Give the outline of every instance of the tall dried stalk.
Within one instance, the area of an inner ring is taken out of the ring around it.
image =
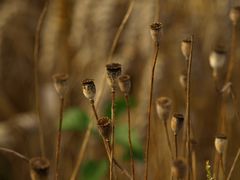
[[[227,180],[230,180],[235,167],[238,159],[240,155],[240,148],[239,148],[237,153],[235,157],[232,165],[228,175],[227,178]]]
[[[148,114],[147,131],[146,143],[145,152],[145,170],[144,174],[145,180],[149,179],[148,178],[148,173],[149,153],[150,137],[151,118],[152,103],[153,89],[154,76],[155,72],[155,68],[157,60],[159,49],[159,44],[157,41],[155,44],[155,56],[154,56],[152,68],[151,75],[150,92],[149,97]]]

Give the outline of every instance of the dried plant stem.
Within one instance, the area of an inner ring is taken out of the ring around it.
[[[147,135],[145,151],[145,176],[144,174],[145,180],[149,179],[148,178],[148,163],[149,159],[148,157],[149,153],[150,137],[151,118],[152,101],[153,91],[154,76],[155,72],[155,68],[157,60],[159,49],[159,45],[157,42],[155,45],[155,55],[153,61],[151,76],[150,92],[149,97],[148,115],[147,130]]]
[[[238,108],[237,98],[236,98],[235,94],[231,88],[230,94],[233,102],[233,103],[236,115],[237,120],[240,121],[240,114]]]
[[[191,144],[190,140],[191,132],[191,127],[190,110],[190,105],[191,87],[191,73],[192,59],[193,41],[193,36],[191,36],[191,50],[190,55],[188,59],[187,74],[187,83],[186,104],[186,114],[187,132],[187,142],[188,160],[188,165],[189,169],[188,174],[188,178],[186,179],[190,180],[191,176]]]
[[[114,154],[115,138],[115,89],[116,88],[112,87],[112,99],[111,112],[112,128],[111,148],[111,152],[110,157],[111,155],[110,166],[110,180],[114,179],[113,178],[113,162]]]
[[[135,0],[129,0],[131,1],[128,8],[126,13],[116,33],[112,44],[108,58],[108,62],[111,62],[112,60],[113,55],[115,50],[116,50],[117,45],[119,41],[120,36],[130,16],[132,12],[134,6]]]
[[[216,168],[215,172],[216,180],[218,180],[219,174],[220,158],[219,154],[218,156],[217,154],[217,159]]]
[[[28,160],[30,159],[25,156],[13,150],[6,148],[0,147],[0,151],[8,153],[17,157],[28,163],[29,163],[30,160]]]
[[[239,148],[237,153],[235,157],[232,165],[228,175],[227,178],[227,180],[230,180],[235,167],[238,159],[239,159],[240,153],[240,148]]]
[[[60,100],[61,102],[60,103],[59,124],[58,132],[57,137],[56,152],[56,158],[55,171],[54,175],[55,173],[55,180],[58,180],[59,172],[59,163],[61,151],[61,139],[62,131],[61,133],[62,127],[63,112],[64,102],[64,97],[61,97]]]
[[[223,179],[227,178],[226,177],[225,170],[223,162],[223,155],[222,154],[218,155],[220,156],[220,164],[223,176]]]
[[[128,95],[125,95],[125,99],[127,107],[128,115],[128,138],[130,151],[131,163],[132,179],[133,180],[135,180],[135,169],[134,164],[133,149],[131,137],[131,117],[130,110],[129,99]]]
[[[167,125],[167,121],[164,121],[164,126],[166,137],[169,150],[171,156],[171,160],[174,160],[174,157],[172,151],[172,147],[171,146],[169,134]]]
[[[175,157],[177,160],[178,156],[178,138],[177,134],[174,135],[175,147]]]
[[[45,5],[42,11],[38,20],[38,21],[35,34],[34,54],[34,81],[35,99],[35,108],[37,116],[38,124],[39,122],[38,128],[40,145],[41,155],[44,156],[45,156],[45,149],[44,142],[43,127],[42,122],[40,116],[39,96],[39,81],[38,66],[39,58],[40,42],[40,38],[42,27],[48,8],[49,1],[46,1]]]

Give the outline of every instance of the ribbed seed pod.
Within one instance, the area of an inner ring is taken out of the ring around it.
[[[181,44],[181,51],[182,53],[186,60],[187,59],[188,59],[190,55],[191,51],[192,41],[188,39],[186,39],[182,41]]]
[[[177,159],[175,160],[174,160],[171,168],[171,172],[172,176],[176,178],[177,179],[184,179],[186,175],[187,170],[187,166],[185,161],[182,159]]]
[[[61,99],[62,98],[63,98],[66,93],[67,89],[67,84],[69,77],[69,75],[67,74],[56,74],[52,76],[55,89],[56,89],[56,91]]]
[[[219,154],[223,154],[226,148],[227,144],[227,137],[224,135],[219,135],[215,137],[215,146],[216,150]]]
[[[106,141],[110,141],[111,134],[112,130],[112,127],[110,119],[107,117],[103,117],[99,119],[97,124],[99,128],[101,133]]]
[[[93,80],[91,79],[86,79],[82,81],[82,88],[84,96],[91,101],[95,99],[94,98],[96,94],[96,88]]]
[[[166,97],[161,97],[157,99],[156,102],[156,109],[158,116],[160,120],[167,121],[169,119],[172,109],[172,100],[170,98]]]
[[[225,51],[221,49],[217,49],[213,51],[212,51],[209,57],[209,63],[211,67],[213,70],[213,76],[216,77],[219,69],[221,69],[224,65],[226,61],[227,56]]]
[[[118,80],[118,84],[121,91],[126,95],[128,95],[131,88],[131,80],[129,75],[123,75],[119,76]]]
[[[174,134],[175,135],[179,134],[178,133],[181,129],[183,125],[184,120],[184,116],[183,115],[178,113],[174,113],[174,114],[171,120],[171,128]]]
[[[163,30],[163,26],[162,23],[156,22],[154,24],[153,22],[150,26],[150,33],[153,40],[155,42],[159,44],[162,34]]]
[[[110,63],[112,64],[108,64],[106,65],[107,77],[108,82],[111,87],[114,88],[116,87],[116,83],[118,79],[118,78],[121,74],[121,64],[117,63]]]
[[[235,25],[239,22],[240,16],[240,6],[235,6],[237,7],[233,7],[230,11],[229,15],[231,22],[232,20],[233,25]]]
[[[50,164],[48,160],[48,159],[40,157],[35,157],[30,160],[30,171],[31,179],[34,180],[46,180],[48,179]]]

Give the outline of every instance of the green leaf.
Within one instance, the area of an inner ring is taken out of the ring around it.
[[[85,112],[81,110],[77,107],[73,107],[71,108],[70,108],[64,112],[63,122],[62,126],[62,130],[67,131],[80,131],[80,132],[87,128],[89,122],[89,118]]]
[[[107,160],[87,160],[83,165],[81,169],[80,174],[79,180],[97,180],[104,179],[104,177],[106,174],[108,169],[108,165]]]

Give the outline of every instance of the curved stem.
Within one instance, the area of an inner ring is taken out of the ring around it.
[[[153,89],[154,76],[155,72],[155,68],[157,60],[159,49],[159,45],[160,44],[156,43],[156,50],[155,55],[153,60],[153,64],[152,68],[151,77],[150,92],[149,97],[148,114],[148,118],[147,131],[147,137],[145,151],[145,176],[144,174],[145,180],[149,179],[148,178],[148,163],[149,159],[148,157],[149,153],[150,137],[151,118],[152,103]]]
[[[8,153],[13,155],[19,158],[28,163],[29,163],[30,160],[28,160],[30,159],[25,156],[13,150],[6,148],[0,147],[0,151]]]

